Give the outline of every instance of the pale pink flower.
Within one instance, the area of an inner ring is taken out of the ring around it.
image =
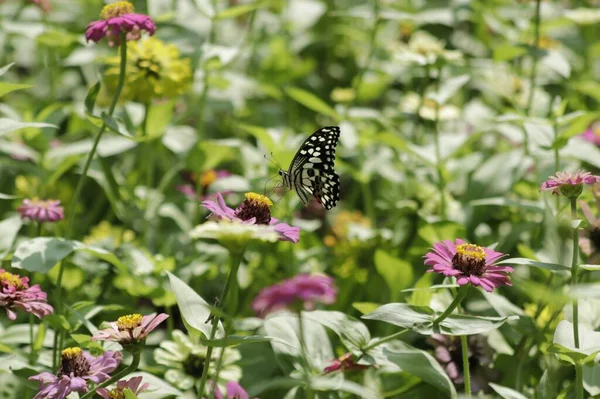
[[[240,384],[234,381],[229,381],[226,385],[226,398],[217,386],[214,393],[215,399],[249,399],[249,395]],[[213,385],[214,387],[214,382]],[[257,399],[259,398],[254,398]]]
[[[431,267],[427,272],[435,272],[447,276],[456,277],[458,285],[472,284],[474,286],[480,286],[490,293],[493,289],[504,285],[513,286],[507,273],[514,271],[512,267],[495,265],[494,263],[506,255],[505,254],[483,247],[466,243],[462,240],[458,239],[454,243],[448,239],[434,244],[433,250],[425,255],[425,260],[424,264]]]
[[[20,309],[33,314],[39,318],[46,316],[53,313],[53,307],[47,303],[47,294],[40,289],[39,285],[29,286],[29,278],[10,273],[0,268],[0,307],[5,309],[10,320],[15,320],[17,316],[14,310]]]
[[[141,384],[143,378],[140,376],[134,377],[128,380],[122,380],[117,382],[116,388],[109,390],[105,388],[97,388],[96,393],[104,399],[125,399],[124,392],[127,388],[130,390],[137,396],[142,392],[148,389],[149,383]]]
[[[254,312],[261,316],[274,311],[286,308],[297,303],[301,303],[305,310],[313,310],[317,303],[328,304],[332,304],[336,301],[337,291],[335,287],[333,278],[325,275],[318,275],[300,274],[262,290],[254,300],[251,305]]]
[[[598,146],[600,146],[600,121],[596,121],[589,125],[589,126],[584,133],[582,133],[579,137]]]
[[[542,183],[540,187],[541,190],[552,190],[553,194],[557,195],[561,194],[568,197],[576,197],[580,195],[583,188],[583,184],[591,185],[600,182],[600,176],[593,175],[589,172],[579,170],[573,173],[567,172],[556,172],[555,176],[550,176],[550,178]]]
[[[91,40],[98,43],[102,38],[107,37],[109,46],[120,45],[120,38],[121,32],[126,32],[126,40],[128,41],[140,39],[142,31],[146,31],[150,36],[154,34],[156,27],[154,22],[149,16],[141,14],[134,13],[133,5],[127,1],[118,1],[104,7],[100,15],[102,20],[94,21],[88,24],[85,35],[87,40]]]
[[[36,198],[32,199],[24,199],[22,203],[17,210],[21,217],[22,218],[27,218],[33,221],[40,222],[56,222],[64,219],[64,211],[59,200],[40,200]]]
[[[95,357],[87,352],[83,352],[79,347],[64,349],[61,354],[61,364],[56,375],[46,372],[30,377],[29,380],[40,382],[39,391],[33,399],[63,399],[73,392],[84,393],[89,391],[87,383],[90,381],[96,384],[102,383],[110,378],[109,374],[117,368],[123,357],[120,352],[107,351],[101,356]]]
[[[328,374],[335,371],[342,370],[342,371],[363,370],[367,369],[369,366],[356,363],[352,358],[352,353],[346,353],[337,359],[333,360],[331,364],[324,368],[324,374]]]
[[[120,317],[117,321],[108,323],[110,327],[103,330],[99,330],[93,335],[92,340],[105,340],[114,341],[124,345],[137,343],[145,340],[148,334],[152,331],[169,316],[164,313],[159,314],[154,314],[143,316],[140,314],[133,314]]]

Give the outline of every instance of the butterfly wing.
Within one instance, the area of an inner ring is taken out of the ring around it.
[[[289,170],[290,179],[302,202],[307,205],[309,195],[312,195],[328,210],[334,207],[339,199],[339,177],[334,169],[335,151],[340,133],[339,126],[328,126],[320,129],[307,138],[301,146],[292,161]]]

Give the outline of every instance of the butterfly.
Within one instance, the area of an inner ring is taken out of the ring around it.
[[[291,189],[295,189],[302,202],[307,205],[310,194],[314,196],[323,207],[328,210],[335,206],[340,197],[339,188],[340,180],[334,169],[335,151],[341,129],[337,126],[327,126],[318,130],[306,139],[295,155],[287,171],[280,169],[279,174],[283,180],[283,185]]]

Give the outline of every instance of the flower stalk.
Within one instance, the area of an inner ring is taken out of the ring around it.
[[[464,285],[459,288],[458,293],[452,302],[446,310],[438,317],[434,320],[433,325],[437,325],[450,315],[461,303],[467,295],[469,289],[469,285]]]
[[[224,309],[223,308],[229,292],[234,284],[236,283],[237,273],[244,255],[247,242],[244,246],[239,247],[237,251],[233,248],[229,248],[230,254],[230,271],[225,285],[217,303],[218,310]],[[204,365],[198,391],[198,399],[202,399],[207,381],[210,364],[212,358],[213,346],[208,346],[206,354],[206,364]],[[210,330],[209,340],[214,340],[217,330],[219,319],[212,311],[211,313],[212,321],[211,332]]]
[[[468,351],[469,351],[467,339],[467,335],[461,335],[460,338],[461,342],[462,356],[463,367],[463,371],[465,390],[465,394],[466,398],[471,398],[471,385],[469,365],[469,356]]]
[[[571,272],[571,281],[572,289],[574,289],[577,283],[578,265],[579,240],[578,227],[574,226],[572,235],[573,245]],[[573,325],[574,343],[576,348],[580,347],[579,337],[578,316],[578,301],[574,298],[572,303],[573,311],[572,309],[573,317]],[[576,216],[576,204],[577,198],[573,196],[570,200],[571,214],[572,220],[575,220]]]
[[[308,399],[314,399],[314,393],[311,387],[311,378],[310,380],[311,369],[307,351],[306,338],[306,334],[304,326],[304,321],[302,317],[302,312],[301,309],[298,313],[299,339],[302,355],[304,362],[304,377],[306,388],[306,393],[305,397]]]
[[[535,37],[533,47],[532,62],[532,66],[530,76],[530,91],[528,96],[526,112],[527,115],[530,115],[534,97],[534,93],[536,76],[537,70],[538,58],[540,35],[540,22],[541,17],[540,16],[541,0],[536,0],[535,18],[534,22],[535,30]]]

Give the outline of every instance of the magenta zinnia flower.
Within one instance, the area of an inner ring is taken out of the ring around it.
[[[226,397],[224,397],[219,388],[215,386],[215,391],[214,393],[215,399],[249,399],[249,395],[240,384],[234,381],[229,381],[226,385]],[[214,382],[212,385],[214,386]],[[257,399],[259,398],[254,398]]]
[[[600,176],[593,175],[589,172],[579,170],[573,173],[565,172],[556,172],[555,176],[550,176],[549,180],[544,181],[541,185],[540,190],[552,190],[553,194],[557,195],[561,194],[570,198],[575,198],[579,196],[583,189],[583,184],[591,185],[600,182]]]
[[[138,377],[134,377],[128,380],[122,380],[117,382],[116,388],[110,390],[103,388],[96,389],[96,393],[104,399],[125,399],[124,392],[127,388],[132,391],[136,397],[142,392],[148,389],[150,383],[145,383],[140,385],[142,381],[143,377],[139,376]]]
[[[33,399],[63,399],[73,392],[85,393],[89,390],[87,384],[89,380],[97,384],[102,383],[110,378],[109,373],[115,370],[118,366],[122,358],[121,352],[106,351],[102,356],[95,357],[87,352],[83,352],[79,347],[64,349],[61,354],[61,364],[56,375],[46,372],[30,377],[29,380],[35,381],[39,381],[40,385],[39,391]]]
[[[64,219],[64,212],[60,200],[40,200],[36,198],[32,199],[24,199],[21,205],[17,210],[21,216],[21,218],[27,218],[33,221],[40,222],[54,222]]]
[[[117,321],[108,323],[110,327],[103,330],[99,330],[93,335],[92,340],[106,340],[118,342],[122,345],[134,344],[145,340],[148,334],[152,331],[162,322],[169,317],[167,314],[162,313],[160,314],[154,314],[143,316],[139,314],[126,315],[118,318]]]
[[[305,310],[312,310],[316,307],[316,303],[330,304],[334,303],[337,295],[337,291],[334,286],[334,279],[325,275],[319,275],[299,274],[292,278],[283,281],[275,285],[266,288],[262,290],[252,303],[252,308],[258,315],[262,316],[274,311],[286,308],[291,305],[301,302]]]
[[[127,1],[118,1],[104,7],[101,12],[101,20],[95,21],[88,24],[85,35],[87,40],[98,42],[104,37],[108,37],[109,46],[120,45],[120,38],[121,32],[126,32],[126,41],[139,40],[141,36],[141,31],[146,31],[150,35],[154,34],[156,27],[152,19],[146,15],[134,13],[133,5]]]
[[[344,371],[359,370],[366,370],[369,366],[356,363],[352,358],[352,353],[346,353],[337,359],[333,360],[331,364],[324,369],[324,373],[328,374],[332,372],[340,370]]]
[[[290,241],[296,243],[299,241],[299,228],[278,221],[278,219],[271,217],[270,207],[272,203],[270,199],[262,195],[250,192],[245,194],[246,200],[235,209],[229,208],[226,204],[221,193],[217,193],[217,201],[204,200],[201,204],[212,212],[209,216],[223,222],[233,222],[239,225],[252,225],[263,228],[259,228],[256,235],[266,234],[264,235],[274,234],[282,241]],[[203,225],[201,225],[191,234],[199,237],[203,236]]]
[[[490,293],[493,289],[504,285],[511,286],[512,284],[507,274],[505,274],[513,271],[512,267],[495,265],[493,264],[506,254],[472,244],[465,243],[463,240],[457,239],[454,244],[451,240],[446,240],[434,244],[433,250],[425,255],[425,260],[424,264],[431,267],[427,272],[434,272],[448,276],[456,277],[458,285],[464,285],[469,283],[475,286],[480,286]]]
[[[47,294],[40,289],[39,285],[29,286],[29,278],[10,273],[0,268],[0,307],[5,309],[10,320],[15,320],[17,316],[14,310],[20,309],[33,314],[39,318],[46,316],[53,313],[53,307],[47,303]]]
[[[590,125],[585,132],[580,135],[581,138],[596,145],[596,146],[600,146],[600,121],[596,121],[591,124]]]

